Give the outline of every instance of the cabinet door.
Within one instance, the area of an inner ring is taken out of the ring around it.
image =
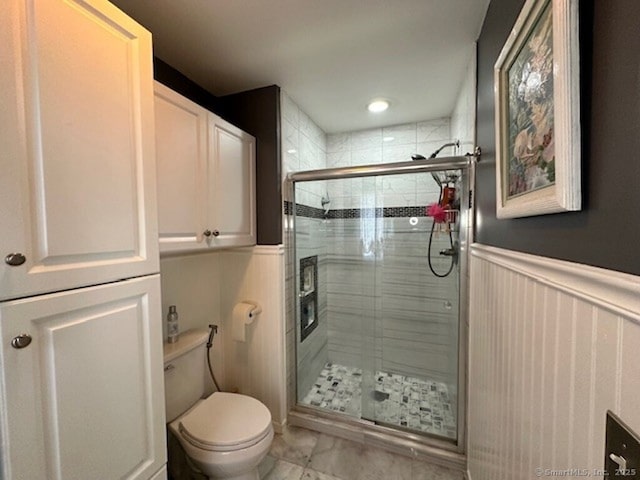
[[[1,478],[42,480],[131,479],[148,479],[166,463],[166,445],[164,420],[162,343],[159,275],[99,286],[0,303],[0,351],[3,394],[0,398],[0,412],[2,420]],[[33,339],[29,345],[19,349],[12,347],[12,338],[26,333]]]
[[[0,206],[0,300],[132,277],[158,271],[151,35],[106,0],[5,0],[0,18],[0,131]],[[20,253],[27,261],[11,267],[3,260],[10,253]]]
[[[207,110],[194,103],[156,81],[155,86],[155,116],[157,163],[157,173],[160,251],[165,252],[207,247],[204,242],[207,170]]]
[[[211,245],[220,247],[256,245],[255,224],[255,138],[211,113],[210,118],[210,148],[212,149],[209,185],[209,229],[214,232],[210,240]]]

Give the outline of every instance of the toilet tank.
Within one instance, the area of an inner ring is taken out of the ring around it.
[[[166,421],[170,422],[174,420],[197,402],[204,395],[207,377],[206,350],[205,344],[208,338],[209,331],[205,329],[192,329],[180,334],[177,343],[164,343],[164,373]]]

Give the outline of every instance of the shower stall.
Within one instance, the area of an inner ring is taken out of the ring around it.
[[[288,174],[285,209],[288,242],[289,288],[287,293],[289,309],[296,331],[293,374],[295,384],[294,413],[367,429],[373,432],[461,453],[464,440],[466,331],[467,251],[471,232],[475,156],[464,156],[406,162],[299,172]]]

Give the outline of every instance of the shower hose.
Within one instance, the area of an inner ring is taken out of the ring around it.
[[[448,270],[443,274],[436,272],[432,264],[432,245],[435,227],[436,222],[434,217],[432,224],[429,236],[428,249],[428,264],[431,271],[436,277],[441,278],[447,277],[453,270],[455,263],[455,257],[453,256],[450,257],[451,263]],[[449,229],[448,234],[449,238],[450,248],[452,251],[454,248],[451,230]],[[442,184],[438,181],[439,185],[440,191],[438,202],[439,204],[442,202],[443,190]]]

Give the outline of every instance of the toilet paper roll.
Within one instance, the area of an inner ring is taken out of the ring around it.
[[[252,304],[242,302],[235,305],[232,314],[232,337],[234,341],[242,342],[246,342],[246,325],[251,324],[256,316],[251,313],[257,307]]]

